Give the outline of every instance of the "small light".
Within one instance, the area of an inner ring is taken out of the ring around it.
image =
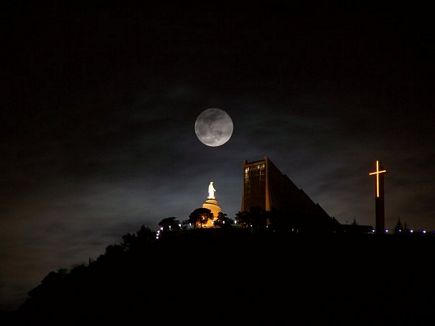
[[[179,224],[179,228],[180,227],[183,225]]]
[[[414,233],[414,230],[412,229],[411,228],[410,233]]]
[[[387,229],[384,231],[387,233],[390,231]]]
[[[160,230],[163,230],[163,227],[161,227]]]
[[[400,229],[397,231],[402,232],[402,230]]]
[[[421,231],[424,233],[422,234],[426,234],[426,230]]]
[[[372,229],[372,233],[375,233],[375,231],[376,230]]]

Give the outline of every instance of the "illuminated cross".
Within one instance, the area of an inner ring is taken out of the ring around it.
[[[376,171],[369,173],[369,175],[376,175],[376,196],[378,199],[380,195],[379,188],[379,175],[388,171],[384,170],[379,170],[379,162],[380,161],[376,160]]]

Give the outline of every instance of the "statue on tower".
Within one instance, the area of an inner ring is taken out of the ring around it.
[[[207,198],[202,205],[202,208],[206,208],[206,209],[210,210],[213,215],[213,218],[208,220],[206,224],[201,226],[206,228],[210,228],[214,227],[214,222],[217,218],[220,211],[221,213],[221,207],[220,207],[218,202],[215,197],[215,194],[216,190],[214,187],[213,182],[210,182],[208,188],[208,196]]]
[[[216,190],[213,185],[213,181],[211,181],[208,188],[208,199],[215,199],[215,195],[213,194],[217,191]]]

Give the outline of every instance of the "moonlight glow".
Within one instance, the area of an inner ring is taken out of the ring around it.
[[[195,132],[199,140],[205,145],[215,147],[220,146],[226,143],[231,137],[233,130],[233,123],[231,117],[224,111],[220,109],[216,108],[211,108],[203,111],[197,118],[195,124]]]

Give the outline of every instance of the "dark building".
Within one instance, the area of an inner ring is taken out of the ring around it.
[[[332,227],[339,224],[336,220],[330,217],[320,205],[313,202],[303,190],[298,188],[287,176],[281,173],[267,156],[262,160],[250,162],[245,161],[243,167],[243,194],[241,211],[250,211],[254,208],[277,213],[290,224],[299,227],[303,227],[308,226],[318,228]]]

